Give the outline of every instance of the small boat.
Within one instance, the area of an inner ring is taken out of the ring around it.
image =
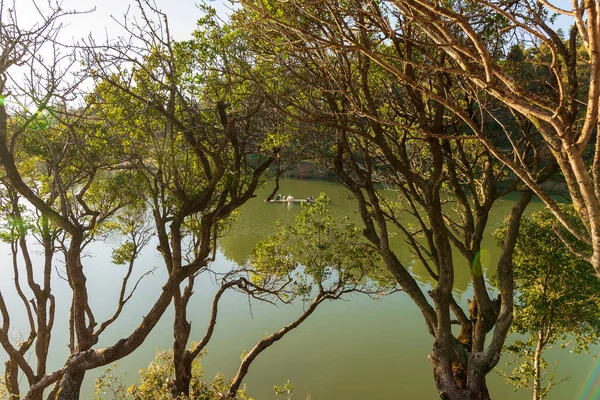
[[[268,200],[264,200],[265,202],[270,203],[315,203],[316,201],[314,197],[300,198],[294,198],[290,196],[286,197],[288,198],[283,198]]]

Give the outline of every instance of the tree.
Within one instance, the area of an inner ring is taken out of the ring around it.
[[[554,373],[548,375],[543,372],[548,364],[543,357],[543,352],[559,342],[562,348],[573,342],[575,352],[587,351],[589,345],[597,343],[600,339],[600,281],[589,263],[574,257],[554,231],[558,222],[549,211],[535,212],[531,218],[525,218],[522,223],[514,257],[515,290],[517,294],[515,305],[515,314],[511,331],[526,336],[525,340],[519,340],[507,347],[507,351],[514,355],[516,366],[512,374],[506,376],[508,381],[519,387],[532,388],[534,400],[544,399],[554,384]],[[563,207],[562,213],[575,220],[577,214],[569,207]],[[505,235],[505,226],[494,233],[500,242]]]
[[[442,398],[489,398],[485,377],[497,363],[511,322],[513,289],[511,262],[520,219],[532,195],[486,148],[471,137],[477,135],[497,144],[503,143],[507,131],[521,129],[524,137],[511,155],[516,158],[523,157],[538,181],[543,182],[557,169],[540,150],[544,146],[535,135],[535,128],[510,115],[500,119],[503,110],[494,99],[470,88],[446,72],[450,59],[423,34],[413,29],[410,21],[390,13],[388,2],[264,2],[243,1],[245,9],[233,18],[252,34],[257,58],[270,66],[271,75],[256,77],[257,81],[272,82],[285,75],[286,88],[280,89],[266,83],[263,88],[287,107],[283,110],[313,131],[318,150],[340,179],[354,194],[364,226],[363,234],[379,253],[396,281],[418,306],[434,339],[431,360],[437,387]],[[501,284],[501,296],[493,299],[478,256],[490,211],[496,200],[512,190],[519,191],[519,198],[510,215],[510,228],[497,266]],[[393,251],[392,239],[396,229],[412,247],[414,258],[424,265],[434,283],[434,289],[426,293],[417,283],[409,268],[410,259]],[[454,275],[463,271],[470,274],[475,294],[468,310],[459,305],[453,293]],[[399,195],[397,199],[383,193],[382,188],[392,189]],[[453,256],[457,251],[464,258],[462,263],[456,262]],[[461,325],[460,333],[453,332],[452,324]],[[427,63],[427,70],[412,67]]]
[[[161,351],[157,353],[154,361],[147,368],[140,370],[140,383],[126,387],[119,376],[114,373],[114,368],[108,368],[102,376],[96,380],[96,388],[95,393],[98,397],[109,393],[113,395],[115,400],[135,399],[140,400],[167,399],[172,397],[170,385],[175,375],[172,350],[167,351]],[[222,393],[226,391],[229,384],[222,375],[218,373],[211,383],[202,381],[202,367],[199,357],[193,360],[193,373],[190,387],[191,399],[204,400],[213,400],[222,399]],[[238,398],[242,400],[249,399],[241,389]]]
[[[70,106],[76,97],[77,81],[69,82],[70,54],[62,56],[56,41],[59,19],[70,12],[54,9],[38,24],[26,30],[17,25],[15,10],[5,9],[2,2],[2,57],[0,87],[2,101],[0,105],[0,161],[2,165],[2,192],[8,216],[13,223],[6,238],[12,243],[15,286],[29,321],[29,338],[15,347],[7,336],[11,320],[3,299],[2,304],[3,329],[0,335],[2,346],[10,356],[6,371],[9,393],[14,397],[20,394],[16,378],[22,372],[31,386],[24,398],[41,398],[44,388],[58,381],[53,393],[77,395],[83,376],[82,370],[73,371],[69,367],[76,359],[75,355],[88,350],[98,342],[101,332],[116,319],[127,300],[122,298],[113,318],[103,322],[96,320],[88,298],[82,255],[89,244],[103,237],[118,212],[136,204],[133,184],[116,191],[124,181],[136,181],[131,171],[110,171],[118,161],[106,150],[105,139],[92,134],[98,131],[99,125],[90,113],[89,103],[77,108]],[[71,303],[59,306],[71,310],[68,342],[71,355],[64,368],[53,372],[47,371],[47,357],[56,307],[51,285],[51,276],[57,254],[64,257],[66,279],[72,292]],[[36,275],[26,237],[30,232],[38,239],[45,255],[41,277]],[[27,286],[23,291],[19,281],[19,250],[22,255]],[[24,351],[35,344],[36,358],[30,363],[24,356]],[[19,79],[19,67],[28,68],[25,78]],[[42,59],[41,54],[50,50],[49,60]],[[123,283],[123,292],[128,282],[127,276]]]
[[[237,50],[225,31],[218,28],[213,11],[201,20],[197,39],[184,42],[173,42],[170,37],[167,17],[149,3],[137,2],[143,17],[140,24],[123,25],[137,42],[132,45],[126,37],[120,44],[100,45],[89,42],[87,54],[88,65],[99,84],[99,94],[105,103],[101,111],[109,119],[122,121],[111,129],[119,131],[126,125],[130,135],[123,138],[120,149],[136,168],[144,171],[146,186],[144,191],[148,197],[154,219],[161,255],[170,274],[197,264],[197,270],[185,276],[186,286],[176,288],[173,293],[175,311],[173,357],[175,375],[172,390],[175,395],[189,395],[193,361],[199,355],[211,336],[214,323],[210,324],[206,337],[191,348],[187,348],[191,327],[187,317],[187,305],[193,293],[194,283],[200,272],[205,272],[216,253],[216,242],[222,223],[239,207],[252,197],[264,174],[276,156],[269,150],[263,151],[262,146],[267,131],[271,126],[267,109],[261,99],[250,95],[251,88],[226,76],[224,80],[215,70],[220,62],[228,63],[227,56]],[[224,283],[215,300],[214,313],[222,290],[236,286],[242,287],[245,283],[234,278]],[[136,110],[145,110],[132,118],[126,117]],[[130,69],[121,68],[122,64],[130,65]]]
[[[33,104],[42,111],[60,90],[60,83],[64,76],[58,71],[48,68],[46,76],[40,69],[32,69],[28,75],[29,79],[11,81],[12,76],[9,72],[20,65],[37,62],[35,53],[41,50],[48,38],[57,35],[57,21],[69,13],[61,10],[52,10],[41,23],[27,29],[16,25],[16,12],[6,9],[4,2],[0,2],[2,21],[0,29],[0,45],[2,49],[0,68],[0,140],[2,148],[1,161],[9,167],[2,170],[2,212],[11,222],[2,238],[11,243],[15,288],[22,301],[23,311],[28,316],[29,332],[28,338],[20,343],[12,343],[9,336],[11,323],[4,297],[0,299],[0,307],[2,311],[2,328],[0,332],[0,343],[9,356],[5,372],[5,384],[11,398],[19,397],[18,373],[22,371],[30,385],[36,384],[46,372],[46,359],[54,317],[55,304],[50,289],[50,278],[55,241],[63,227],[54,224],[54,215],[38,215],[37,222],[44,251],[43,282],[36,282],[33,275],[33,268],[24,236],[32,226],[32,221],[23,209],[15,186],[8,186],[8,175],[14,178],[18,175],[14,162],[15,154],[10,154],[6,144],[11,132],[10,148],[14,151],[16,138],[27,130],[31,124],[46,124],[45,117],[29,112],[27,107]],[[33,292],[34,300],[28,301],[21,287],[18,264],[18,253],[19,247],[25,263],[26,287]],[[37,366],[33,369],[23,354],[34,345],[37,358]],[[46,206],[57,201],[56,192],[46,190],[45,199],[39,201]],[[51,54],[56,62],[60,58],[56,52]],[[15,179],[21,188],[26,185],[19,179]],[[30,197],[37,197],[29,190]],[[39,178],[38,183],[44,184]]]
[[[205,269],[215,254],[216,239],[221,222],[252,196],[263,174],[275,158],[260,151],[261,135],[268,124],[265,118],[256,118],[261,105],[260,99],[244,108],[231,97],[234,112],[230,113],[224,100],[206,96],[201,105],[188,89],[196,76],[191,57],[184,44],[173,44],[168,36],[162,47],[137,48],[142,69],[130,74],[118,68],[102,76],[108,69],[104,62],[96,62],[90,76],[103,78],[84,99],[76,96],[77,85],[65,81],[69,67],[56,58],[50,63],[39,58],[40,46],[55,47],[55,56],[59,55],[55,22],[65,12],[55,11],[39,26],[23,32],[17,24],[12,10],[1,14],[8,19],[2,26],[3,50],[0,86],[0,154],[8,211],[13,221],[24,221],[19,195],[35,209],[33,219],[40,218],[39,229],[46,251],[44,286],[36,284],[27,256],[24,225],[14,224],[9,231],[16,257],[16,245],[20,242],[25,258],[28,285],[37,298],[31,305],[23,295],[23,305],[29,314],[31,332],[28,340],[15,346],[7,337],[10,321],[4,302],[0,301],[3,321],[0,343],[10,356],[6,376],[11,396],[19,396],[16,376],[23,371],[30,386],[25,398],[40,398],[47,387],[56,384],[49,398],[76,399],[86,371],[111,363],[129,354],[142,344],[174,298],[176,306],[174,363],[179,383],[186,382],[185,347],[190,332],[185,310],[196,274]],[[103,331],[116,321],[132,294],[128,282],[136,257],[147,240],[146,211],[149,206],[168,275],[161,291],[137,328],[124,338],[105,348],[95,348]],[[110,229],[128,233],[131,239],[115,251],[115,262],[128,264],[114,314],[105,321],[96,321],[89,299],[82,257],[85,247],[99,239]],[[63,368],[52,372],[46,371],[45,360],[55,310],[49,281],[54,254],[58,250],[65,256],[66,276],[73,294],[70,306],[70,355]],[[37,337],[38,367],[35,373],[23,355]],[[35,80],[20,86],[14,66],[26,67]],[[31,103],[37,106],[32,112],[17,105]],[[15,284],[19,290],[18,268],[15,261]],[[188,285],[183,290],[179,287],[187,279]],[[145,16],[144,21],[151,26],[153,22]],[[178,85],[171,78],[183,78]],[[118,53],[116,46],[109,49]]]
[[[44,270],[44,283],[42,287],[34,282],[33,267],[29,255],[29,249],[25,237],[35,226],[30,218],[23,218],[24,211],[15,193],[9,186],[3,192],[1,209],[6,222],[2,232],[2,240],[10,244],[13,256],[12,263],[15,288],[21,300],[29,321],[29,334],[27,338],[21,338],[20,343],[10,344],[9,333],[11,329],[11,319],[4,296],[0,292],[0,308],[3,316],[2,337],[3,347],[9,355],[9,359],[5,364],[5,374],[6,390],[0,393],[8,393],[9,398],[18,398],[20,393],[19,382],[19,370],[27,365],[22,358],[31,347],[35,344],[37,363],[36,371],[44,371],[46,367],[46,360],[50,339],[50,330],[53,324],[55,307],[54,296],[50,295],[44,296],[44,292],[49,293],[51,267],[54,250],[53,244],[59,231],[55,230],[50,231],[47,219],[39,219],[38,232],[42,234],[38,236],[43,244],[45,261]],[[37,309],[33,309],[22,289],[18,256],[21,252],[25,262],[27,281],[29,288],[34,290]]]
[[[572,253],[591,263],[600,277],[600,148],[596,130],[599,108],[599,56],[600,30],[596,19],[599,5],[597,1],[573,1],[571,8],[561,8],[546,0],[514,2],[479,0],[472,2],[449,2],[443,5],[436,1],[396,1],[387,2],[387,35],[403,37],[405,32],[395,28],[394,20],[408,21],[413,29],[422,33],[447,55],[452,62],[445,70],[450,75],[461,79],[502,103],[507,109],[535,126],[538,133],[546,144],[546,151],[558,165],[581,224],[574,224],[562,210],[532,173],[530,165],[521,158],[513,158],[505,152],[506,148],[493,143],[480,135],[475,135],[494,155],[506,165],[542,199],[546,205],[561,223],[560,233]],[[540,91],[518,76],[519,71],[505,61],[505,53],[512,43],[539,47],[546,56],[527,60],[536,70],[544,70],[546,90]],[[572,23],[566,40],[550,25],[559,14]],[[518,148],[520,131],[506,132],[512,148]],[[581,252],[567,237],[572,237],[589,245],[589,250]],[[369,52],[369,56],[376,62],[387,64],[377,53]],[[430,66],[423,62],[414,64],[414,68],[430,70]],[[428,90],[417,83],[419,90]],[[397,73],[399,79],[407,80]]]

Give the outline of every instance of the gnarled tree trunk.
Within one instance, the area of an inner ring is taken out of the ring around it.
[[[55,395],[51,400],[79,400],[81,387],[85,376],[85,371],[71,371],[67,370],[60,381],[58,385],[58,389]]]

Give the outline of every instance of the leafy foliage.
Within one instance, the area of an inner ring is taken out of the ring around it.
[[[288,379],[283,385],[278,386],[274,386],[274,390],[276,395],[281,395],[285,396],[289,400],[292,398],[293,394],[293,386]]]
[[[316,200],[316,204],[306,204],[296,220],[296,225],[289,227],[278,226],[276,233],[266,240],[259,243],[254,251],[252,263],[255,269],[253,278],[256,284],[262,284],[267,279],[277,278],[290,280],[293,289],[291,294],[307,300],[315,288],[335,297],[354,291],[370,294],[379,294],[395,286],[389,283],[389,278],[381,267],[377,253],[365,242],[360,229],[345,217],[338,221],[331,214],[329,208],[330,199],[322,193]]]
[[[516,367],[506,378],[518,388],[522,387],[531,388],[538,384],[539,398],[544,398],[556,379],[553,371],[547,375],[540,372],[548,368],[548,364],[542,357],[543,351],[558,343],[562,348],[572,344],[575,353],[587,351],[590,345],[600,342],[600,282],[590,264],[574,256],[555,232],[557,221],[548,211],[533,213],[531,218],[524,219],[521,226],[513,261],[516,296],[512,332],[526,336],[525,340],[517,340],[505,350],[514,355]],[[506,226],[495,231],[496,240],[502,241],[506,233]],[[564,212],[568,215],[574,214],[572,207],[564,206]],[[585,245],[581,244],[581,251],[587,250]]]
[[[122,377],[114,372],[115,365],[106,369],[103,375],[96,380],[95,393],[97,399],[101,399],[103,395],[111,394],[114,399],[123,400],[133,399],[138,400],[161,400],[174,399],[172,388],[175,372],[173,362],[173,350],[157,352],[155,359],[147,368],[140,370],[140,383],[127,387],[123,384]],[[193,361],[192,368],[192,378],[190,384],[190,400],[213,400],[222,399],[222,394],[227,390],[228,383],[223,375],[219,374],[209,383],[202,380],[203,371],[199,356]],[[238,393],[238,400],[253,400],[245,395],[245,389]],[[176,398],[182,400],[182,396]]]

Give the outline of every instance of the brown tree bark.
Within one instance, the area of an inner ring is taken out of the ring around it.
[[[175,396],[189,396],[190,384],[192,377],[192,361],[187,350],[187,345],[189,338],[191,329],[191,325],[187,320],[187,305],[189,297],[186,299],[178,290],[174,296],[174,308],[175,312],[173,328],[173,337],[174,335],[173,347],[175,378],[173,392]]]
[[[541,335],[538,335],[538,339],[535,350],[534,355],[534,364],[533,366],[534,370],[533,385],[532,400],[539,400],[541,397],[541,354],[543,350],[542,341]]]
[[[17,362],[13,359],[12,359],[5,362],[5,372],[4,376],[5,382],[9,397],[9,400],[18,400],[20,397],[20,392],[18,376],[19,371]]]
[[[79,371],[70,371],[67,369],[60,381],[57,392],[55,393],[55,397],[51,400],[79,400],[80,396],[81,386],[85,377],[85,370]]]

